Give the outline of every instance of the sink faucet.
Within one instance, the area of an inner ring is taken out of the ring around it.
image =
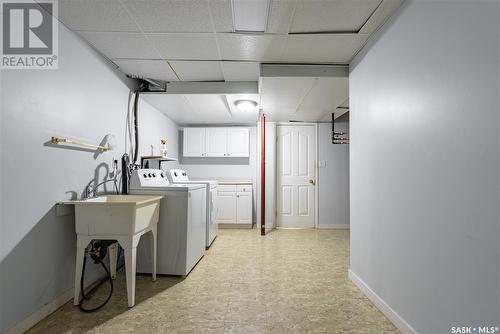
[[[110,179],[101,182],[94,186],[91,184],[89,184],[86,186],[84,196],[88,199],[97,197],[97,191],[99,187],[100,186],[106,183],[110,182],[114,182],[115,189],[118,194],[118,188],[116,183],[116,179]]]

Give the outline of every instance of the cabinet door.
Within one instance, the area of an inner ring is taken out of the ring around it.
[[[237,192],[237,203],[236,207],[237,217],[237,224],[252,224],[252,192]]]
[[[249,157],[249,128],[240,128],[234,127],[236,128],[227,128],[227,156],[232,157]]]
[[[200,157],[205,156],[205,128],[184,128],[183,141],[183,157]]]
[[[227,132],[226,128],[206,128],[206,156],[211,157],[225,157],[227,148],[226,146]]]
[[[232,192],[219,192],[217,196],[217,223],[236,223],[236,193]]]

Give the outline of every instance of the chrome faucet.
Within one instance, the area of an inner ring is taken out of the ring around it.
[[[103,181],[94,186],[92,184],[88,184],[85,189],[85,193],[84,195],[86,199],[94,198],[97,197],[97,191],[99,187],[100,186],[106,183],[110,182],[114,182],[115,189],[118,194],[118,188],[116,183],[116,179],[114,178],[115,179],[111,179]]]

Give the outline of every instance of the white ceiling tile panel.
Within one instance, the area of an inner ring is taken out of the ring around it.
[[[129,58],[152,59],[156,59],[161,58],[159,54],[151,45],[151,44],[143,34],[139,33],[106,32],[80,32],[80,35],[88,41],[109,58]]]
[[[336,108],[344,102],[349,96],[348,78],[318,78],[312,88],[301,102],[297,112],[294,116],[296,119],[304,121],[313,121],[321,119],[327,114],[331,114],[332,112],[336,112]]]
[[[73,30],[100,31],[112,31],[135,32],[140,31],[138,27],[125,9],[118,0],[59,0],[59,19],[65,24]]]
[[[126,74],[138,76],[147,78],[160,80],[167,81],[178,81],[177,77],[168,64],[168,62],[164,60],[131,59],[115,59],[114,62],[118,65],[120,70]]]
[[[195,110],[199,118],[193,118],[193,123],[216,123],[231,122],[231,114],[228,108],[227,102],[224,95],[204,94],[186,94],[185,97],[187,99],[193,110]]]
[[[215,37],[215,34],[211,33],[148,33],[147,35],[155,47],[160,53],[163,58],[170,60],[219,60],[219,54]]]
[[[217,36],[223,60],[261,61],[276,61],[280,59],[287,36],[281,35],[257,34],[231,34],[217,34]]]
[[[272,0],[271,5],[268,26],[266,32],[271,33],[281,33],[286,34],[289,32],[289,28],[293,15],[295,6],[297,1],[295,0]]]
[[[369,36],[368,34],[302,34],[300,35],[289,35],[283,55],[280,60],[287,62],[322,63],[340,63],[345,64],[349,62],[360,48],[363,46]]]
[[[359,32],[362,33],[372,33],[392,15],[397,8],[401,5],[403,0],[383,0],[382,4],[380,5],[369,19],[361,29]]]
[[[301,77],[265,77],[261,79],[261,85],[260,89],[261,93],[261,106],[266,114],[275,115],[288,115],[296,111],[302,100],[311,88],[315,81],[315,78]]]
[[[188,0],[184,1],[180,0],[124,0],[123,2],[144,32],[213,32],[213,28],[212,21],[209,10],[209,3],[205,0]],[[220,21],[224,18],[218,18]]]
[[[357,32],[375,10],[382,0],[317,0],[313,1],[307,0],[299,0],[297,4],[290,32],[293,33],[318,32]]]
[[[257,62],[241,62],[221,61],[222,68],[225,81],[258,81],[260,74],[260,64]]]
[[[183,81],[220,81],[224,80],[223,74],[220,65],[218,61],[170,61],[170,63],[179,77]]]
[[[233,32],[234,30],[232,14],[231,0],[211,0],[209,1],[211,13],[213,19],[214,27],[216,32]]]
[[[198,115],[196,111],[192,109],[190,105],[183,95],[161,94],[141,94],[141,98],[142,98],[151,105],[167,116],[175,122],[179,124],[188,124],[198,117]]]

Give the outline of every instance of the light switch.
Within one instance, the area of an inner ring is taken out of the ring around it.
[[[323,161],[319,161],[319,168],[325,168],[326,166],[326,161],[322,160]]]

